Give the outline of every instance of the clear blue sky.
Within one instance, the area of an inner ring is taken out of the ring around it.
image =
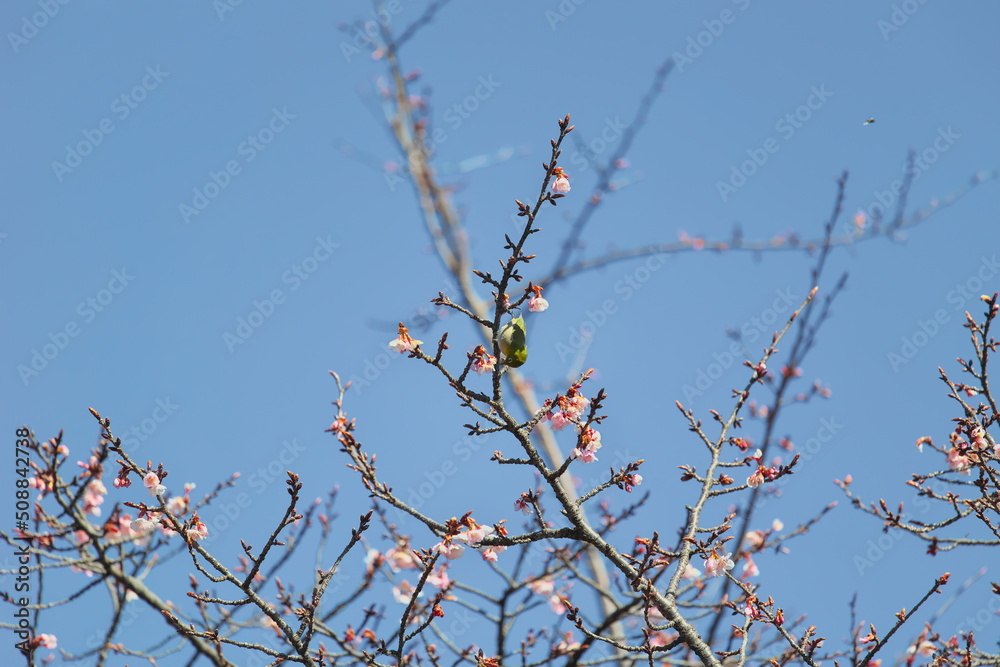
[[[397,159],[373,86],[384,65],[347,47],[354,34],[337,26],[372,18],[366,2],[241,5],[220,14],[209,2],[184,6],[69,2],[44,18],[43,2],[12,0],[2,6],[6,215],[0,226],[4,363],[0,380],[5,434],[26,423],[44,440],[65,429],[65,442],[80,459],[98,440],[90,405],[111,418],[117,434],[132,433],[133,456],[167,465],[171,490],[190,480],[203,492],[236,470],[252,503],[226,531],[210,512],[217,550],[232,555],[241,536],[260,544],[284,498],[282,470],[298,471],[310,499],[339,484],[342,535],[369,503],[328,433],[335,388],[326,371],[372,380],[347,400],[359,434],[397,489],[414,488],[451,460],[460,470],[425,502],[425,510],[447,517],[473,510],[484,523],[505,519],[528,478],[498,476],[487,459],[494,448],[513,455],[514,443],[490,438],[472,458],[455,452],[468,418],[431,368],[388,353],[395,322],[412,318],[450,284],[432,253],[409,184],[388,188],[381,165]],[[579,138],[603,160],[632,116],[658,65],[673,53],[684,54],[629,155],[628,185],[607,200],[586,230],[584,256],[691,235],[724,240],[737,222],[754,241],[788,233],[815,238],[832,207],[840,172],[850,170],[843,223],[878,201],[903,174],[908,149],[926,156],[910,194],[912,211],[965,186],[974,174],[998,168],[997,3],[902,2],[774,3],[720,0],[696,3],[572,2],[514,2],[446,6],[402,51],[404,66],[422,72],[414,91],[429,94],[441,168],[510,148],[515,155],[501,164],[453,175],[479,268],[495,266],[516,199],[534,198],[558,117],[571,112]],[[788,411],[781,431],[802,444],[832,422],[836,432],[759,515],[762,527],[777,517],[790,527],[842,496],[830,480],[852,472],[864,498],[910,499],[905,479],[940,464],[911,446],[923,434],[944,440],[954,415],[935,370],[971,353],[961,321],[979,294],[1000,289],[997,180],[991,180],[892,243],[883,239],[835,252],[823,290],[844,270],[851,275],[804,371],[803,387],[820,378],[833,398]],[[529,319],[532,360],[523,370],[549,396],[580,366],[596,368],[609,395],[602,464],[641,457],[651,498],[644,521],[619,531],[623,547],[638,531],[673,535],[688,491],[676,483],[678,464],[704,465],[701,451],[672,406],[678,398],[705,416],[709,408],[728,409],[729,388],[746,382],[737,362],[703,395],[685,399],[685,388],[730,348],[727,327],[765,334],[749,347],[758,356],[770,331],[752,324],[778,300],[806,297],[809,260],[800,254],[684,254],[646,275],[637,263],[614,264],[547,291],[552,308]],[[806,611],[832,641],[847,633],[846,601],[858,591],[864,618],[883,627],[946,569],[960,581],[989,560],[983,551],[928,558],[912,539],[899,541],[861,573],[855,562],[880,535],[879,525],[842,505],[788,556],[761,558],[761,580],[791,616]],[[564,156],[575,189],[556,209],[546,208],[528,251],[539,256],[527,278],[545,273],[597,176],[578,144]],[[76,651],[100,619],[54,612],[61,645]],[[433,341],[448,329],[455,359],[474,341],[472,329],[451,317],[419,337]],[[985,604],[987,585],[982,581],[955,606],[948,629]],[[942,324],[903,365],[889,359],[936,317]],[[587,322],[600,325],[582,359],[563,352]],[[417,18],[427,3],[401,0],[391,26],[399,31]],[[757,156],[746,182],[730,181],[733,169]],[[236,344],[241,318],[260,324]],[[404,519],[424,548],[431,536]],[[1000,633],[996,616],[981,638]],[[128,496],[112,490],[106,506]],[[483,475],[497,486],[483,495]],[[0,477],[12,489],[10,465]]]

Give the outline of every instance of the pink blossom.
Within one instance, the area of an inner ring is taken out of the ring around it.
[[[206,538],[209,532],[207,527],[199,518],[196,513],[191,520],[191,524],[188,531],[189,536],[196,541],[200,541]]]
[[[532,513],[532,506],[527,493],[523,493],[514,503],[514,509],[519,511],[526,515]]]
[[[722,576],[727,571],[732,569],[735,564],[731,559],[731,552],[720,557],[717,551],[713,551],[706,560],[705,571],[708,576],[715,577]]]
[[[404,569],[410,569],[419,567],[415,557],[410,550],[408,544],[401,547],[394,547],[389,549],[385,554],[385,560],[393,571],[398,571]]]
[[[567,193],[571,190],[571,186],[568,178],[562,176],[554,181],[551,187],[553,191],[562,194]]]
[[[499,554],[506,550],[506,546],[497,545],[487,547],[482,550],[482,559],[491,562],[495,562],[498,560]]]
[[[553,652],[557,655],[564,655],[580,648],[580,643],[573,640],[573,636],[572,632],[566,632],[563,639],[554,646],[553,647]]]
[[[652,606],[647,607],[646,613],[648,617],[650,623],[659,625],[660,624],[665,623],[667,619],[664,617],[657,607],[650,605]]]
[[[536,295],[529,300],[529,310],[532,312],[542,312],[549,308],[549,302],[543,297]]]
[[[551,174],[556,177],[551,186],[552,191],[560,194],[564,194],[569,192],[571,188],[568,176],[561,167],[556,167]]]
[[[651,646],[658,647],[664,647],[671,643],[676,637],[676,635],[668,635],[662,631],[657,631],[650,636],[649,642]]]
[[[377,567],[381,565],[385,560],[384,556],[377,549],[368,549],[364,561],[367,571],[372,572]]]
[[[454,560],[460,557],[464,550],[465,547],[450,540],[445,540],[435,545],[432,549],[436,553],[443,555],[449,560]]]
[[[31,645],[38,647],[43,647],[49,649],[55,649],[57,646],[57,639],[55,635],[49,634],[39,634],[30,641]]]
[[[129,525],[132,532],[139,534],[143,534],[151,531],[156,528],[156,523],[146,518],[138,518]]]
[[[172,513],[179,516],[186,514],[189,503],[189,498],[186,496],[172,496],[166,503],[167,509]]]
[[[963,472],[963,474],[969,474],[970,463],[968,458],[964,453],[955,446],[948,451],[947,460],[951,469],[955,471]]]
[[[641,484],[643,479],[641,475],[636,473],[625,475],[624,479],[625,491],[627,492],[631,492],[632,488]]]
[[[163,495],[166,491],[166,487],[160,483],[160,480],[154,472],[148,472],[143,479],[144,486],[148,489],[150,496]]]
[[[408,604],[411,600],[414,589],[412,585],[407,580],[402,580],[399,585],[392,588],[392,593],[396,602],[403,604]]]
[[[83,506],[84,512],[97,516],[101,513],[100,507],[104,500],[104,495],[108,492],[99,479],[92,479],[87,485],[86,489],[83,496]]]
[[[857,232],[861,232],[864,228],[866,224],[867,220],[866,214],[863,210],[859,210],[853,218],[853,222],[855,226]]]
[[[596,450],[576,448],[577,449],[572,450],[571,455],[584,463],[589,463],[598,461],[598,457],[596,455]]]
[[[759,575],[759,570],[751,555],[746,553],[741,579],[745,579],[749,577]]]
[[[542,579],[537,579],[528,583],[527,586],[534,594],[546,596],[552,595],[554,591],[554,580],[546,578]]]
[[[970,435],[971,445],[974,450],[981,451],[985,450],[989,448],[989,444],[986,438],[986,433],[980,426],[976,426]]]
[[[548,602],[551,610],[555,613],[561,615],[566,613],[567,609],[563,596],[555,594],[549,597]]]
[[[477,374],[481,375],[487,372],[491,372],[495,369],[496,357],[486,353],[485,349],[483,349],[483,353],[475,357],[472,364],[472,368]],[[477,350],[478,350],[482,347],[480,346]]]
[[[408,333],[407,329],[400,321],[398,329],[398,337],[388,344],[390,348],[402,354],[414,350],[424,342],[412,338]]]
[[[446,589],[451,585],[451,581],[446,571],[448,565],[442,565],[442,566],[430,574],[427,579],[427,582],[439,589]]]
[[[43,492],[43,493],[47,492],[52,491],[52,487],[49,482],[39,477],[33,477],[28,480],[28,488],[33,488]]]
[[[917,654],[924,657],[929,657],[935,652],[936,648],[934,644],[925,640],[913,645],[912,645],[907,649],[907,653],[912,654],[916,653]]]
[[[744,541],[745,548],[754,549],[761,547],[764,543],[766,536],[763,531],[758,530],[756,531],[751,531],[746,534]]]
[[[568,413],[561,411],[549,413],[549,420],[553,429],[557,431],[573,423]]]
[[[590,401],[584,396],[572,389],[570,394],[562,399],[563,409],[575,418],[579,418],[586,409]]]
[[[470,528],[464,533],[462,535],[470,546],[475,546],[488,536],[495,532],[494,528],[490,526],[486,526],[477,524],[475,528]]]

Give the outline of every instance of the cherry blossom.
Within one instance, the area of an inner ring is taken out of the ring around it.
[[[143,479],[143,483],[149,492],[150,496],[156,497],[158,495],[163,495],[166,491],[166,487],[160,483],[160,479],[154,472],[148,472]]]
[[[397,338],[391,341],[388,345],[391,349],[401,354],[415,350],[419,346],[423,344],[423,341],[414,339],[409,335],[406,327],[400,321],[398,329],[398,334]]]
[[[530,501],[529,494],[525,491],[514,503],[514,509],[519,511],[526,515],[532,513],[532,505]]]
[[[534,594],[546,596],[552,595],[555,588],[555,584],[554,580],[546,578],[538,579],[528,582],[527,586]]]
[[[721,576],[727,571],[732,569],[735,564],[731,559],[732,554],[728,553],[720,557],[717,551],[713,551],[706,560],[705,571],[708,576],[715,577]]]
[[[562,168],[557,167],[553,170],[552,174],[555,178],[551,185],[552,191],[561,194],[569,193],[571,189],[568,173],[567,175]]]
[[[449,560],[454,560],[460,557],[464,550],[464,546],[456,543],[450,539],[446,539],[436,544],[432,549],[433,553],[438,553],[445,556]]]
[[[495,369],[496,357],[488,353],[484,346],[478,345],[472,353],[472,369],[480,375],[487,372],[491,372]]]

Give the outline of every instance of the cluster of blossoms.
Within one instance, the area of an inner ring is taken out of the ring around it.
[[[565,396],[557,397],[554,407],[546,414],[545,419],[549,421],[552,428],[557,431],[571,424],[579,424],[579,420],[589,404],[589,400],[580,391],[580,385],[572,385]],[[544,407],[552,406],[551,400],[547,399]]]
[[[751,620],[760,620],[765,619],[761,606],[770,607],[774,607],[774,601],[769,597],[766,602],[762,602],[755,595],[750,595],[745,602],[743,609],[743,614]],[[778,626],[783,625],[785,621],[783,610],[779,608],[774,612],[773,623]],[[873,667],[877,667],[873,662]],[[736,636],[742,636],[741,634]]]
[[[622,481],[624,487],[625,492],[631,492],[632,488],[641,484],[643,480],[642,474],[634,473],[625,474]]]
[[[752,487],[756,487],[766,482],[773,481],[777,476],[779,472],[778,467],[766,467],[760,462],[763,454],[759,448],[749,460],[756,461],[758,469],[747,478],[747,484]]]
[[[580,428],[577,447],[570,454],[585,463],[597,461],[596,451],[601,447],[601,435],[596,429],[589,428]],[[641,482],[641,476],[639,476],[639,482]]]
[[[478,345],[470,356],[472,359],[472,370],[481,375],[487,372],[491,372],[495,369],[496,361],[496,357],[490,354],[483,345]]]
[[[505,536],[506,532],[501,525],[498,531],[495,527],[478,524],[472,518],[464,518],[464,522],[466,529],[454,534],[446,535],[442,541],[432,547],[432,552],[440,554],[449,560],[454,560],[460,557],[463,553],[466,545],[470,547],[476,547],[485,539],[495,533]],[[494,545],[481,548],[481,554],[483,559],[490,562],[497,562],[500,553],[506,550],[505,546]]]
[[[995,443],[981,426],[976,424],[969,433],[969,443],[962,439],[957,430],[948,435],[951,446],[947,454],[947,461],[951,470],[965,474],[970,474],[974,459],[979,460],[982,453],[992,451],[993,456],[1000,457],[1000,444]],[[933,444],[929,437],[922,437],[916,441],[917,448],[922,450],[923,443]]]
[[[422,564],[411,549],[408,540],[404,540],[384,553],[374,549],[369,549],[365,558],[365,562],[368,572],[372,573],[383,564],[388,565],[393,572],[398,572],[410,569],[420,569]],[[447,573],[448,564],[443,564],[428,575],[425,581],[443,592],[452,587],[452,581]],[[407,580],[403,580],[391,589],[395,600],[400,603],[407,604],[411,601],[414,589],[413,585]]]

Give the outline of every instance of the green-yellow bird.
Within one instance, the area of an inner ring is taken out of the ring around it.
[[[499,336],[499,349],[504,358],[503,363],[512,367],[519,367],[527,361],[528,351],[526,344],[526,329],[523,317],[519,315],[502,327]]]

